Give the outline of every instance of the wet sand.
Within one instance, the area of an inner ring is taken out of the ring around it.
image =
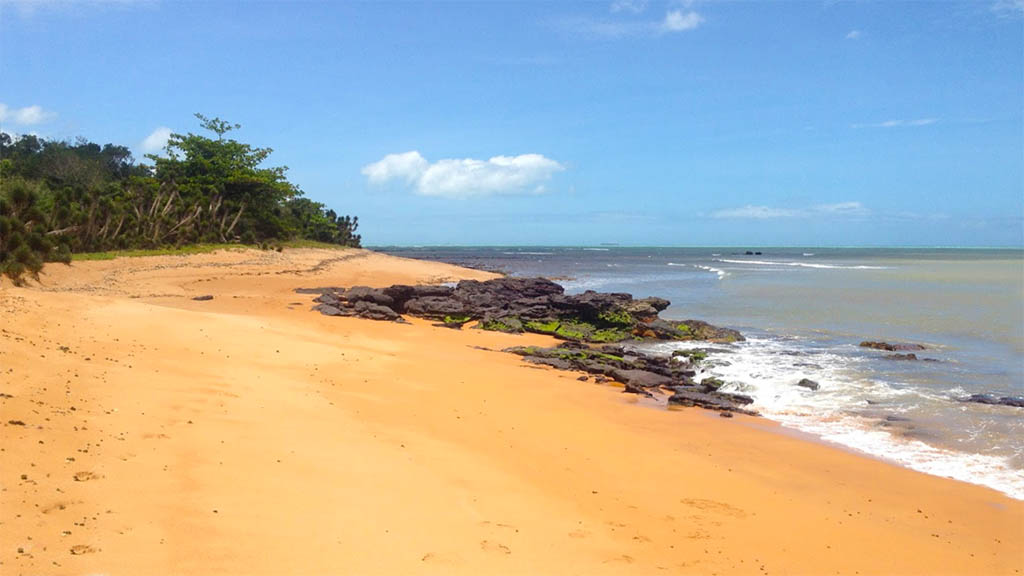
[[[239,251],[51,265],[39,286],[0,286],[0,572],[6,574],[1017,574],[1024,572],[1024,504],[988,489],[917,473],[781,432],[771,421],[741,416],[726,420],[703,410],[662,410],[640,405],[617,387],[578,381],[576,375],[525,365],[515,356],[484,349],[553,341],[545,337],[438,328],[418,319],[407,325],[322,316],[309,311],[312,296],[293,293],[294,287],[373,285],[487,278],[487,273],[359,251],[290,250],[282,252]]]

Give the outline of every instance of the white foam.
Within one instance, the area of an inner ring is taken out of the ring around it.
[[[726,263],[745,264],[769,266],[780,266],[799,267],[821,269],[838,269],[861,270],[881,270],[890,269],[890,267],[880,266],[872,266],[864,265],[848,266],[798,262],[778,262],[758,260],[739,260],[719,258],[715,261]]]
[[[806,253],[801,254],[806,257],[813,256],[816,254],[814,253],[808,253],[804,252]]]
[[[918,439],[897,435],[879,426],[879,419],[855,413],[857,409],[865,407],[867,398],[885,402],[889,411],[900,411],[926,399],[942,400],[934,393],[862,377],[858,365],[870,359],[845,354],[842,348],[810,348],[799,340],[753,338],[730,346],[734,354],[713,354],[705,363],[697,379],[713,376],[727,382],[722,391],[746,394],[756,399],[752,407],[764,415],[785,425],[862,452],[918,471],[991,487],[1017,499],[1024,500],[1024,471],[1013,466],[1009,458],[995,455],[965,453],[934,446]],[[708,347],[704,341],[655,344],[655,348],[666,352],[676,349]],[[802,378],[809,378],[819,383],[820,388],[814,391],[795,385]]]
[[[506,251],[501,254],[508,255],[550,255],[555,254],[552,252],[543,252],[521,251]]]
[[[715,273],[720,281],[722,279],[729,274],[722,269],[716,268],[709,266],[695,264],[694,267],[703,270],[714,273]]]
[[[605,248],[582,248],[582,250],[587,251],[608,251],[611,249]]]

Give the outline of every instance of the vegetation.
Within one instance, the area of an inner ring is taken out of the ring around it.
[[[278,247],[290,242],[312,242],[359,247],[358,217],[340,216],[322,204],[303,197],[300,189],[286,179],[287,167],[266,167],[272,149],[254,147],[228,137],[239,125],[197,114],[201,126],[208,134],[171,134],[164,156],[146,155],[151,164],[136,163],[127,147],[110,144],[101,146],[83,139],[71,143],[24,135],[17,138],[0,132],[0,274],[19,284],[24,275],[36,276],[46,261],[68,261],[72,254],[88,253],[91,258],[138,253],[185,253],[189,250],[208,251],[228,245],[246,244]]]

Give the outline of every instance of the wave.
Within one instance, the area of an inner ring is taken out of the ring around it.
[[[724,270],[716,268],[709,266],[694,264],[693,267],[710,272],[715,273],[720,281],[722,279],[729,274]]]
[[[861,270],[882,270],[891,269],[890,267],[882,266],[872,266],[864,265],[848,266],[825,264],[798,262],[778,262],[758,260],[740,260],[719,258],[715,261],[726,263],[743,264],[774,266],[779,266],[800,267],[820,269],[838,269]]]
[[[582,250],[587,251],[604,251],[602,252],[610,251],[610,249],[606,248],[582,248]]]
[[[807,252],[801,254],[806,257],[813,256],[816,254],[814,253],[805,253]]]
[[[520,251],[506,251],[501,254],[508,255],[553,255],[553,252],[542,252]]]
[[[820,438],[917,471],[990,487],[1019,500],[1024,500],[1024,470],[1014,466],[1010,456],[970,453],[936,446],[901,433],[899,427],[886,427],[886,413],[891,416],[912,410],[922,402],[948,402],[948,398],[931,392],[863,377],[863,363],[871,362],[870,358],[850,355],[841,347],[815,347],[806,342],[752,337],[748,341],[730,345],[731,354],[714,355],[705,362],[697,379],[713,376],[728,383],[721,390],[749,395],[756,400],[752,406],[766,417]],[[703,342],[655,344],[653,349],[668,353],[673,349],[707,347]],[[814,392],[795,385],[802,378],[809,378],[819,383],[820,388]],[[869,402],[885,407],[872,413]]]

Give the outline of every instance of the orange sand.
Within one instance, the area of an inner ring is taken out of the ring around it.
[[[516,356],[475,348],[549,342],[545,337],[448,330],[419,320],[410,325],[325,317],[309,311],[311,296],[293,294],[294,287],[436,281],[489,275],[442,264],[403,260],[363,251],[294,250],[283,252],[235,251],[185,257],[155,257],[49,266],[40,287],[0,287],[0,394],[0,457],[0,573],[7,574],[894,574],[1020,574],[1024,568],[1024,504],[988,489],[916,473],[784,433],[767,420],[745,417],[722,419],[699,409],[668,411],[639,405],[619,388],[575,380],[575,375],[524,365]]]

